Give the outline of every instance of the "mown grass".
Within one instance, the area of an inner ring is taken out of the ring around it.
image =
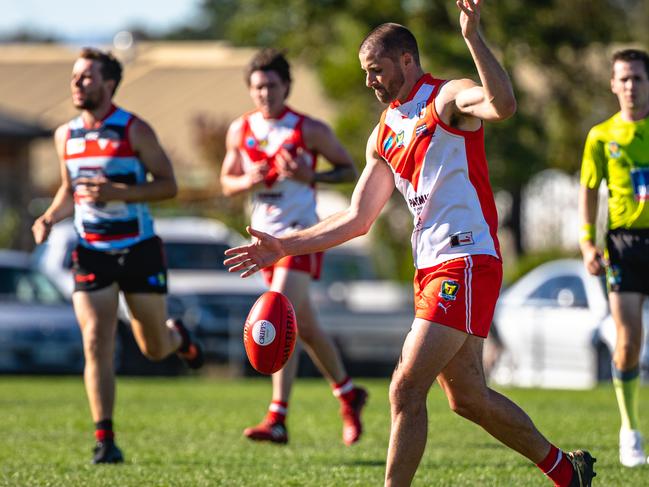
[[[93,466],[89,464],[93,435],[81,377],[0,377],[0,485],[5,486],[340,486],[373,486],[382,485],[389,427],[387,380],[364,380],[370,391],[370,400],[365,416],[366,434],[360,443],[348,449],[341,443],[338,406],[323,380],[299,380],[293,393],[289,423],[290,443],[286,447],[251,443],[241,436],[242,429],[261,419],[270,393],[269,381],[261,379],[176,378],[172,379],[119,378],[115,420],[118,442],[126,456],[124,466]],[[550,482],[528,461],[500,445],[483,431],[451,413],[438,387],[434,387],[429,398],[429,437],[426,451],[413,486],[550,486]],[[631,470],[622,468],[617,461],[617,440],[618,420],[612,388],[604,386],[591,391],[503,390],[527,411],[545,435],[564,449],[587,448],[598,458],[596,486],[649,486],[649,467]],[[649,398],[645,388],[640,399],[646,404]],[[646,413],[642,425],[649,431]]]

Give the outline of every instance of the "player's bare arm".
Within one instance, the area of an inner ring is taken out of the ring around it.
[[[582,230],[586,228],[589,229],[589,235],[580,235],[580,248],[584,264],[589,273],[593,275],[600,275],[604,273],[603,255],[600,249],[597,248],[593,239],[596,223],[598,200],[598,190],[581,185],[579,193],[579,214],[580,226]]]
[[[64,153],[64,146],[68,129],[66,123],[55,130],[54,140],[56,149],[60,164],[61,183],[51,204],[45,212],[40,217],[36,219],[32,227],[32,232],[36,243],[39,244],[47,240],[52,226],[57,222],[72,215],[74,211],[74,205],[72,187],[68,171],[63,157]]]
[[[454,80],[446,84],[442,89],[436,103],[436,107],[443,121],[464,130],[477,130],[480,125],[480,120],[491,121],[497,121],[504,120],[512,116],[516,110],[516,102],[510,79],[505,71],[486,44],[479,31],[481,0],[458,0],[456,3],[461,11],[460,16],[461,31],[476,66],[480,78],[481,86],[469,79]]]
[[[366,155],[367,163],[354,190],[350,205],[347,209],[333,215],[311,227],[279,238],[248,228],[250,235],[254,237],[251,244],[229,249],[224,253],[231,258],[224,260],[230,272],[244,271],[241,276],[246,277],[275,262],[285,255],[299,255],[317,252],[333,247],[353,238],[367,233],[394,190],[393,174],[387,164],[376,151],[376,141],[378,128],[375,128],[367,143]]]
[[[278,168],[281,175],[309,184],[316,183],[338,183],[355,181],[356,173],[352,158],[340,143],[329,126],[317,120],[307,118],[304,123],[303,130],[305,144],[309,150],[321,155],[334,167],[330,170],[318,172],[310,167],[299,148],[295,158],[285,149],[281,149],[277,156]]]
[[[140,160],[152,177],[152,179],[143,184],[135,185],[112,182],[104,177],[84,178],[79,178],[74,181],[76,193],[82,197],[97,202],[121,201],[128,202],[157,201],[174,197],[177,193],[177,187],[172,165],[167,155],[161,146],[153,129],[144,121],[136,119],[131,126],[129,132],[129,141]]]
[[[268,171],[268,164],[257,164],[249,171],[244,171],[242,156],[238,147],[238,142],[241,138],[242,123],[242,119],[237,119],[229,127],[226,137],[226,153],[222,165],[220,180],[222,191],[224,195],[229,196],[249,191],[258,185],[262,184]]]

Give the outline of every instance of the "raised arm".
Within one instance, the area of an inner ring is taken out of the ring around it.
[[[230,256],[225,262],[230,272],[243,271],[242,277],[247,277],[262,268],[270,265],[286,255],[300,255],[324,250],[366,233],[378,216],[391,195],[394,188],[393,174],[387,164],[378,154],[375,149],[377,133],[376,128],[368,140],[366,152],[367,164],[361,175],[353,193],[350,205],[347,209],[337,213],[309,228],[279,238],[248,228],[249,233],[254,237],[251,244],[227,250],[225,255]]]
[[[459,0],[455,3],[461,11],[460,16],[461,31],[473,59],[480,79],[481,85],[467,79],[451,81],[444,86],[440,94],[440,103],[447,105],[452,113],[450,117],[457,115],[488,121],[497,121],[506,119],[512,116],[516,110],[516,102],[509,76],[486,44],[479,30],[482,0]],[[445,107],[437,107],[441,114]],[[478,126],[474,123],[469,129],[474,129]]]
[[[61,178],[61,183],[52,202],[45,212],[40,217],[36,219],[32,227],[32,232],[36,243],[39,244],[47,240],[52,226],[59,221],[72,215],[74,211],[74,205],[71,182],[64,158],[64,146],[67,133],[67,125],[62,125],[56,130],[54,138],[56,150],[59,159]]]

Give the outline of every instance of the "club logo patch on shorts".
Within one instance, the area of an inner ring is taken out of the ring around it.
[[[457,281],[449,280],[444,280],[441,285],[439,296],[440,297],[447,301],[453,301],[455,300],[460,287],[460,285]]]
[[[607,283],[609,288],[614,289],[615,287],[620,285],[621,281],[621,271],[619,266],[613,265],[609,265],[606,269],[606,273]]]
[[[152,286],[161,287],[165,285],[166,281],[164,273],[159,273],[148,277],[148,284]]]

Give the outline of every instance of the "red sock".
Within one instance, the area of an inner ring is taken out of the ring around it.
[[[550,450],[544,460],[537,464],[541,471],[554,482],[555,487],[568,487],[571,482],[573,474],[573,469],[572,464],[565,453],[553,445],[550,445]]]
[[[356,393],[353,382],[350,377],[347,377],[342,381],[333,385],[333,394],[337,397],[343,402],[348,403],[352,402],[355,398]]]
[[[267,415],[265,420],[270,423],[284,423],[287,414],[288,408],[288,402],[273,400],[269,406]]]
[[[114,439],[114,435],[112,421],[111,419],[105,419],[95,423],[95,437],[97,441],[112,440]]]

